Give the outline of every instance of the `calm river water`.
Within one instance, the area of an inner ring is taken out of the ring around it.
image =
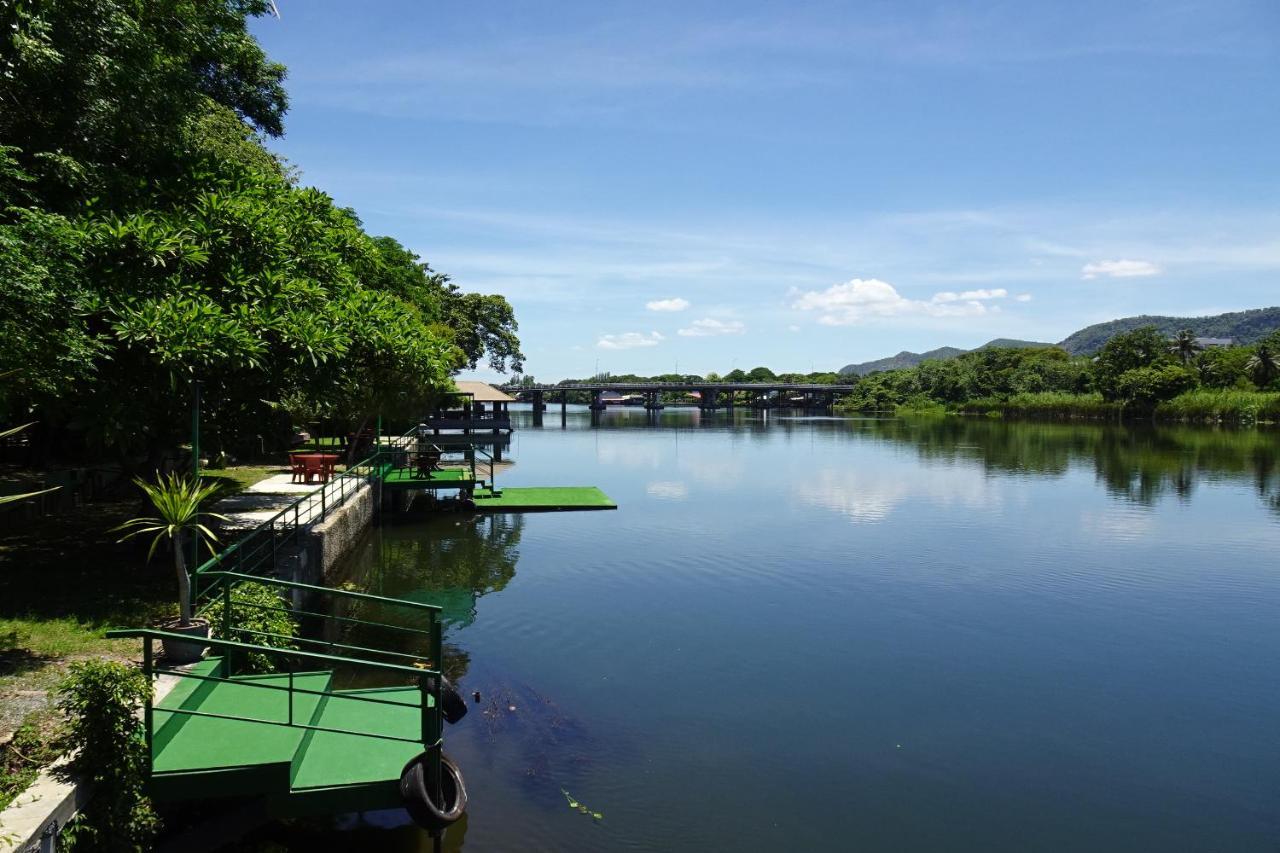
[[[421,518],[372,531],[348,571],[367,590],[440,603],[447,608],[450,667],[461,690],[483,697],[462,722],[446,731],[446,749],[464,769],[471,797],[467,820],[450,830],[444,849],[583,851],[1269,851],[1280,850],[1280,433],[1020,424],[977,419],[873,420],[668,410],[655,418],[638,409],[604,413],[595,426],[585,409],[550,409],[540,427],[522,411],[499,485],[598,485],[620,504],[618,511]],[[278,828],[269,835],[293,849],[429,850],[430,842],[395,812]],[[564,792],[604,816],[599,822],[568,807]]]

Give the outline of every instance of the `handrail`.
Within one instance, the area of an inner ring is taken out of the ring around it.
[[[263,653],[314,660],[336,665],[354,665],[414,676],[433,675],[438,676],[442,674],[440,669],[410,666],[290,649],[284,649],[210,637],[194,639],[189,635],[152,628],[109,629],[103,636],[110,638],[136,638],[180,641],[186,643],[196,642],[217,649]],[[440,661],[432,661],[436,667],[441,667]]]
[[[350,484],[372,482],[380,476],[383,465],[401,451],[404,444],[415,437],[416,427],[401,436],[391,438],[388,449],[377,443],[372,454],[350,466],[316,491],[303,495],[248,531],[240,539],[192,569],[192,597],[196,602],[202,598],[200,578],[214,574],[220,567],[234,562],[241,567],[250,562],[254,568],[269,559],[273,570],[279,547],[291,535],[296,543],[302,527],[316,523],[327,517],[330,510],[344,504],[349,496],[359,491],[359,487],[348,489]]]
[[[337,597],[394,605],[440,613],[444,610],[441,606],[403,599],[382,596],[337,588],[326,587],[275,578],[258,576],[224,570],[205,572],[206,576],[226,577],[271,585],[316,592]]]

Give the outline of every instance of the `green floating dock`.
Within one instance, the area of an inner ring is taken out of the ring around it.
[[[489,488],[480,488],[475,491],[473,497],[477,508],[482,511],[496,512],[550,511],[601,510],[617,509],[617,505],[597,487],[526,487],[522,488],[501,488],[496,496]]]
[[[151,794],[161,801],[254,795],[267,796],[272,812],[284,815],[399,807],[399,776],[406,762],[423,751],[422,744],[410,742],[419,735],[422,718],[421,694],[417,687],[333,690],[331,672],[262,675],[224,676],[222,659],[209,658],[199,664],[153,709]],[[361,698],[382,700],[375,705]]]

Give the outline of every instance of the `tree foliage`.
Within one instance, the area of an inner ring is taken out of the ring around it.
[[[1244,392],[1263,391],[1280,379],[1280,332],[1254,345],[1241,347],[1202,346],[1186,331],[1167,339],[1156,327],[1144,327],[1113,336],[1095,357],[1074,357],[1059,348],[981,348],[947,360],[926,360],[916,367],[873,373],[857,379],[853,392],[844,399],[843,407],[854,410],[892,410],[900,406],[935,404],[966,410],[994,408],[1017,410],[1031,403],[1054,410],[1151,413],[1158,406],[1195,389],[1232,389]]]
[[[0,70],[0,201],[0,371],[17,367],[20,379],[0,391],[0,422],[40,418],[40,434],[60,440],[62,448],[106,452],[150,466],[186,436],[192,382],[203,382],[206,422],[215,443],[255,444],[287,431],[289,415],[316,415],[355,425],[377,413],[415,413],[462,368],[486,360],[498,370],[523,367],[514,313],[503,296],[466,293],[393,239],[368,235],[356,215],[319,190],[300,186],[288,168],[262,145],[264,136],[280,135],[287,103],[283,67],[269,59],[247,30],[247,19],[267,12],[266,0],[176,0],[160,4],[110,0],[32,0],[0,5],[4,59]]]

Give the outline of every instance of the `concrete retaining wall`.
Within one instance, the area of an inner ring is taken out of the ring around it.
[[[378,510],[378,496],[380,489],[375,485],[365,484],[345,501],[342,506],[330,512],[327,518],[310,528],[305,535],[306,546],[305,565],[300,573],[311,578],[311,583],[323,583],[336,564],[350,553],[357,542],[373,521]]]

